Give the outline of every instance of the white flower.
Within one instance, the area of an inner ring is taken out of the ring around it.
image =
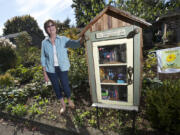
[[[3,46],[4,47],[9,46],[13,49],[16,48],[16,45],[11,42],[10,40],[3,37],[1,37],[0,40],[0,47]]]

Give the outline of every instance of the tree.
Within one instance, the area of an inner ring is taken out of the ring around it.
[[[11,18],[13,19],[7,20],[7,21],[4,25],[5,28],[3,30],[3,35],[6,35],[20,32],[25,31],[31,36],[32,40],[32,45],[35,45],[39,47],[41,46],[41,42],[44,38],[44,36],[43,32],[39,27],[36,20],[32,17],[30,15],[26,15],[24,16],[18,16]]]
[[[153,22],[151,21],[153,21],[159,16],[166,11],[165,0],[118,0],[111,2],[113,0],[109,1],[112,3],[116,3],[114,5],[120,9],[121,9],[125,11],[130,12],[131,14],[144,19],[147,21]]]
[[[63,22],[58,21],[60,20],[55,21],[57,26],[57,33],[59,34],[63,34],[65,30],[66,30],[70,28],[70,21],[72,21],[68,18]]]
[[[39,58],[37,57],[40,57],[39,54],[40,53],[36,51],[40,49],[36,48],[38,47],[34,47],[30,46],[32,41],[32,39],[28,33],[26,32],[24,32],[15,38],[15,42],[17,46],[16,50],[17,52],[19,63],[26,67],[34,66],[37,63],[37,59],[39,62]]]
[[[180,1],[178,0],[170,0],[166,2],[166,7],[170,10],[176,9],[180,9]]]
[[[156,20],[156,18],[166,13],[170,10],[180,7],[180,2],[179,2],[176,0],[168,0],[170,1],[164,0],[109,0],[109,4],[119,8],[120,9],[130,12],[131,14],[144,19],[147,21],[152,22]]]
[[[84,1],[80,0],[73,0],[72,8],[75,8],[75,18],[76,16],[77,27],[81,28],[88,24],[91,20],[93,18],[100,12],[104,9],[105,5],[105,0],[88,0]]]

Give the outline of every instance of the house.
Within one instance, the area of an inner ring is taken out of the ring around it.
[[[0,38],[11,39],[9,38],[14,38],[25,32],[26,31],[22,31],[22,32],[11,34],[3,36],[0,36]]]
[[[163,44],[167,44],[176,45],[180,43],[180,9],[176,9],[176,10],[168,12],[167,14],[163,15],[158,18],[157,18],[155,23],[153,23],[153,28],[155,29],[156,33],[156,42],[163,42]]]

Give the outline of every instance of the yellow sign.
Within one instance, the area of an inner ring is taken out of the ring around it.
[[[158,60],[158,72],[163,73],[173,73],[180,72],[180,47],[175,47],[177,48],[172,48],[164,49],[156,51],[157,56]]]

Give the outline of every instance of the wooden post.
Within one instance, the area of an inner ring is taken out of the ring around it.
[[[97,128],[100,129],[99,122],[99,118],[98,111],[99,111],[98,107],[96,107],[96,111],[97,123]]]
[[[132,120],[133,118],[132,127],[132,135],[135,135],[135,126],[136,116],[137,112],[136,111],[132,111]]]

